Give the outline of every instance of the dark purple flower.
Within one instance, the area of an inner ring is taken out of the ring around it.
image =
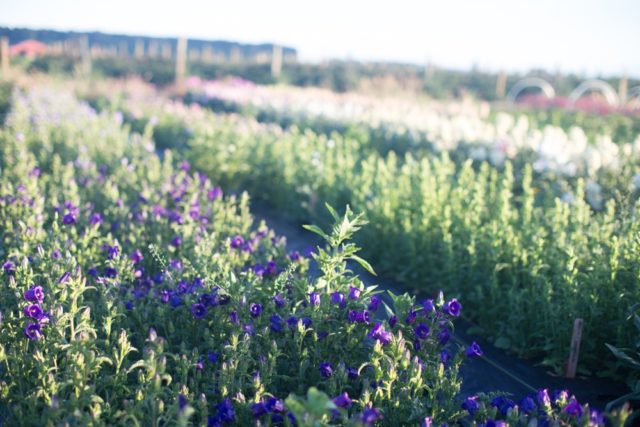
[[[103,218],[101,214],[99,213],[95,213],[91,215],[89,219],[89,224],[92,226],[94,226],[102,223],[103,222]]]
[[[301,317],[300,321],[305,328],[310,328],[312,324],[312,320],[308,317],[306,316],[302,318]]]
[[[392,328],[396,325],[397,321],[397,317],[398,316],[394,315],[390,317],[388,321],[390,327]]]
[[[583,411],[582,406],[579,404],[575,398],[572,398],[571,400],[563,410],[563,412],[564,412],[570,416],[577,418],[581,418]]]
[[[358,378],[359,376],[358,370],[352,367],[348,367],[346,370],[347,374],[347,376],[349,379],[354,380]]]
[[[481,424],[481,427],[508,427],[508,425],[506,421],[502,420],[495,420],[488,418],[484,424]]]
[[[269,276],[274,276],[277,272],[277,264],[273,261],[268,261],[266,268],[266,275]]]
[[[118,256],[119,252],[119,247],[117,246],[108,246],[107,251],[108,249],[108,258],[112,260],[116,258]]]
[[[438,342],[442,345],[444,346],[445,345],[449,342],[451,335],[448,329],[442,329],[437,335]]]
[[[245,241],[243,237],[239,235],[236,235],[236,236],[232,238],[230,244],[231,248],[236,249],[237,249],[244,245]]]
[[[111,267],[106,267],[104,271],[105,276],[108,278],[113,278],[117,277],[117,271],[115,268]]]
[[[344,409],[351,407],[352,403],[352,401],[349,396],[347,392],[343,392],[343,393],[337,396],[333,399],[333,403],[337,406],[341,408],[346,408]]]
[[[237,324],[238,322],[238,315],[236,311],[231,311],[229,314],[229,319],[232,324]]]
[[[218,304],[217,297],[216,295],[212,294],[205,293],[200,296],[199,301],[201,303],[205,305],[206,306],[215,306]]]
[[[432,417],[428,416],[424,418],[420,426],[423,427],[432,427],[433,423],[433,421]]]
[[[529,414],[531,413],[537,409],[537,406],[533,398],[529,396],[527,396],[520,400],[520,401],[518,405],[521,411],[526,412],[524,413]]]
[[[541,389],[536,392],[536,400],[539,405],[543,407],[548,407],[551,405],[551,401],[548,393],[548,389]]]
[[[243,332],[248,335],[253,335],[254,333],[254,328],[252,323],[248,323],[243,326]]]
[[[309,295],[309,302],[311,306],[316,306],[320,305],[320,294],[319,294],[315,292],[311,292]]]
[[[391,333],[385,330],[381,323],[376,323],[368,335],[369,337],[378,341],[383,345],[386,345],[390,343],[393,337]]]
[[[408,324],[413,324],[415,321],[417,317],[417,316],[416,312],[412,309],[411,308],[405,319],[405,322]]]
[[[368,310],[374,312],[378,310],[379,306],[382,301],[380,297],[376,295],[375,295],[370,298],[369,306],[368,304]]]
[[[42,338],[41,328],[40,324],[36,323],[30,323],[25,327],[24,332],[25,336],[30,340],[32,341],[36,341]]]
[[[444,304],[442,308],[443,312],[454,317],[458,317],[460,314],[462,307],[460,303],[455,298],[451,300]]]
[[[268,413],[267,412],[264,402],[259,402],[257,403],[252,403],[251,408],[252,414],[254,418],[258,418]]]
[[[269,398],[268,398],[265,404],[265,407],[269,413],[280,413],[284,412],[285,409],[283,400],[275,398],[276,397],[271,397]]]
[[[435,307],[432,299],[427,299],[422,302],[423,309],[423,313],[425,314],[430,313],[435,311]]]
[[[301,258],[301,256],[299,252],[297,251],[293,251],[288,254],[289,259],[293,262],[299,261]]]
[[[447,349],[443,349],[440,353],[440,359],[443,364],[445,364],[450,360],[452,356],[450,351]]]
[[[131,253],[130,258],[133,263],[136,264],[143,260],[144,259],[143,255],[140,250],[136,249]]]
[[[339,292],[333,292],[331,295],[331,302],[338,305],[342,308],[346,306],[346,300],[345,295]]]
[[[131,300],[127,300],[124,305],[126,310],[133,310],[134,306],[134,302]]]
[[[9,261],[6,261],[3,265],[3,269],[6,275],[12,275],[15,273],[15,269],[13,263]]]
[[[172,259],[170,262],[170,268],[176,270],[181,270],[183,269],[183,265],[180,260],[176,259]]]
[[[365,408],[362,413],[360,417],[361,422],[367,426],[372,425],[383,418],[383,417],[379,410],[375,408]]]
[[[210,189],[209,189],[207,193],[207,196],[208,200],[213,201],[221,197],[222,197],[223,193],[222,189],[219,187],[214,187]]]
[[[216,407],[217,412],[215,416],[219,421],[224,422],[235,422],[235,414],[232,403],[231,399],[227,397],[220,403]]]
[[[322,377],[327,378],[331,377],[333,373],[333,369],[331,364],[327,362],[321,362],[319,366],[319,370]]]
[[[180,236],[176,235],[171,240],[171,245],[177,248],[178,246],[179,248],[182,244],[182,239]]]
[[[205,305],[201,303],[196,303],[191,306],[191,312],[194,318],[197,319],[201,319],[205,317],[207,313],[207,309]]]
[[[284,297],[281,293],[277,293],[272,299],[277,307],[282,307],[286,305],[286,300]]]
[[[470,358],[483,356],[483,352],[478,344],[474,341],[465,351],[465,355]]]
[[[25,316],[35,319],[40,319],[43,314],[43,311],[41,307],[37,304],[29,304],[31,305],[27,305],[24,309],[24,312]]]
[[[212,351],[209,351],[207,355],[208,362],[215,363],[219,360],[220,354],[220,353]]]
[[[283,328],[282,319],[279,315],[275,314],[270,317],[270,327],[272,331],[276,332],[280,332]]]
[[[179,410],[182,412],[187,407],[188,403],[186,396],[181,393],[178,396],[178,402]]]
[[[468,411],[468,412],[471,417],[474,417],[477,412],[479,411],[480,407],[479,403],[477,400],[477,396],[470,396],[465,399],[461,405],[461,408]]]
[[[33,285],[26,292],[25,290],[24,296],[25,300],[35,303],[42,303],[44,298],[44,294],[41,286],[37,286]]]
[[[361,294],[361,290],[352,286],[350,286],[349,294],[349,298],[353,300],[355,300],[359,299]]]
[[[167,290],[162,290],[160,293],[160,301],[164,304],[168,303],[170,299],[171,295],[171,293]]]
[[[590,427],[598,427],[605,426],[605,415],[596,409],[594,409],[590,411],[589,419],[590,423]]]
[[[252,303],[250,306],[250,315],[255,318],[259,316],[262,312],[262,305],[258,303]]]
[[[62,222],[64,225],[70,225],[76,223],[76,221],[77,219],[75,214],[71,213],[66,213],[68,214],[63,215]]]
[[[498,409],[503,416],[507,416],[509,410],[515,407],[515,403],[514,401],[503,396],[499,396],[492,399],[490,405]]]
[[[417,338],[420,339],[425,339],[429,336],[430,330],[424,323],[420,324],[414,328],[414,332]]]
[[[202,357],[199,357],[197,361],[195,366],[196,368],[196,370],[200,371],[204,370],[204,363]]]
[[[172,294],[170,297],[169,301],[170,305],[174,308],[176,308],[182,305],[183,304],[183,300],[181,296],[176,294]]]

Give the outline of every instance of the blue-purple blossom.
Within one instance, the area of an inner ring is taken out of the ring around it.
[[[394,315],[390,317],[388,321],[390,327],[392,328],[396,325],[397,321],[397,317],[398,316]]]
[[[523,397],[520,401],[518,405],[520,410],[528,414],[529,414],[536,410],[537,406],[533,398],[529,396]]]
[[[445,364],[450,360],[452,356],[451,352],[447,349],[443,349],[440,353],[440,359],[443,364]]]
[[[65,283],[67,281],[71,274],[70,271],[65,271],[58,280],[58,283],[61,284]]]
[[[136,249],[131,253],[130,258],[133,263],[136,264],[143,260],[144,259],[143,255],[139,249]]]
[[[414,328],[414,332],[417,338],[422,340],[426,339],[429,335],[430,331],[429,327],[427,326],[423,323],[420,324]]]
[[[379,342],[383,345],[386,345],[390,343],[393,337],[391,333],[385,330],[381,323],[376,323],[368,335],[371,338]]]
[[[347,375],[347,377],[352,380],[358,379],[359,375],[357,368],[349,367],[346,369]]]
[[[352,400],[349,396],[347,392],[343,392],[343,393],[337,396],[333,399],[333,403],[337,406],[341,408],[348,408],[352,406]]]
[[[231,239],[230,246],[231,248],[236,249],[237,249],[244,245],[245,241],[243,237],[239,235],[237,235]]]
[[[259,316],[262,312],[262,305],[258,303],[252,303],[250,306],[250,315],[255,318]]]
[[[219,359],[220,355],[220,353],[212,351],[209,351],[207,354],[207,360],[212,363],[216,363]]]
[[[262,416],[267,414],[267,410],[265,406],[264,402],[259,402],[257,403],[253,403],[251,406],[252,415],[254,418],[258,418]]]
[[[42,303],[44,299],[44,294],[41,286],[32,285],[26,292],[25,290],[24,296],[25,300],[30,302],[37,303]]]
[[[92,226],[98,225],[102,223],[103,222],[103,218],[101,214],[99,213],[94,213],[90,216],[89,220],[89,224]]]
[[[311,292],[309,295],[309,302],[311,306],[318,306],[320,303],[320,294],[319,294],[315,292]]]
[[[443,312],[454,317],[458,317],[460,314],[462,307],[456,298],[453,299],[445,303],[442,308]]]
[[[15,268],[12,262],[8,261],[6,261],[3,265],[3,269],[6,275],[13,275],[15,272]]]
[[[427,299],[422,302],[423,309],[423,313],[425,314],[430,313],[435,311],[435,307],[432,299]]]
[[[367,426],[372,425],[383,418],[383,417],[379,410],[375,408],[365,408],[362,413],[360,417],[361,422]]]
[[[442,345],[446,345],[449,342],[451,335],[448,329],[442,329],[437,335],[438,342]]]
[[[205,305],[201,303],[196,303],[191,306],[191,312],[194,318],[197,319],[201,319],[205,317],[207,313],[207,309]]]
[[[478,411],[479,411],[480,407],[477,396],[470,396],[465,399],[461,405],[461,408],[468,411],[469,415],[473,418]]]
[[[368,310],[374,312],[378,310],[379,306],[382,301],[380,297],[376,295],[375,295],[370,298],[369,306],[368,304]]]
[[[277,293],[272,299],[277,307],[282,307],[286,305],[286,300],[284,297],[281,293]]]
[[[515,407],[515,402],[512,400],[503,396],[499,396],[492,399],[490,405],[498,409],[503,416],[507,416],[509,410]]]
[[[270,317],[270,327],[272,331],[276,332],[280,332],[283,328],[282,318],[279,315],[275,314]]]
[[[349,295],[349,299],[355,300],[359,299],[361,294],[361,290],[355,287],[351,286],[350,285]]]
[[[571,400],[563,410],[563,412],[564,412],[570,416],[577,418],[581,418],[583,411],[582,406],[579,404],[575,398],[572,398]]]
[[[30,340],[32,341],[36,341],[42,338],[41,325],[38,323],[30,323],[25,327],[24,332],[25,336]]]
[[[319,370],[322,377],[327,378],[331,377],[333,373],[333,369],[331,364],[328,362],[321,362],[319,366]]]
[[[346,306],[346,299],[344,295],[340,292],[333,292],[331,295],[331,302],[338,305],[342,308]]]
[[[483,356],[483,352],[479,345],[474,341],[465,351],[465,355],[470,358]]]
[[[223,196],[223,192],[221,188],[219,187],[214,187],[210,189],[209,189],[207,193],[207,196],[208,200],[213,201]]]
[[[71,213],[67,213],[63,215],[62,222],[64,225],[68,225],[75,224],[77,220],[77,218],[75,214]]]
[[[32,318],[37,320],[41,318],[43,314],[43,311],[41,307],[37,304],[29,304],[24,308],[24,312],[25,316]]]
[[[284,405],[284,401],[275,397],[269,397],[265,403],[265,407],[268,412],[273,413],[280,413],[284,412],[285,408]]]

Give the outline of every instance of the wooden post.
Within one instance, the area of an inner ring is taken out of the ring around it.
[[[213,61],[214,56],[213,49],[212,45],[206,45],[203,47],[202,56],[202,61],[206,63],[212,63]]]
[[[2,37],[0,40],[0,70],[3,77],[7,77],[10,71],[9,52],[9,41],[7,37]]]
[[[283,50],[281,46],[277,45],[273,45],[273,48],[271,62],[271,75],[276,79],[279,77],[282,69]]]
[[[185,90],[184,83],[186,73],[187,51],[187,39],[183,37],[178,39],[177,47],[176,62],[175,83],[178,94],[183,95]]]
[[[144,57],[145,50],[144,41],[145,40],[139,39],[137,40],[136,40],[134,52],[134,56],[139,59]]]
[[[620,80],[618,90],[620,103],[623,104],[626,102],[628,93],[628,79],[626,75],[624,75]]]
[[[240,63],[241,59],[241,52],[239,48],[237,47],[233,47],[231,48],[230,57],[230,62],[234,64],[236,64]]]
[[[128,43],[125,41],[121,41],[118,47],[118,54],[119,56],[124,58],[129,56],[128,47]]]
[[[497,78],[496,87],[496,98],[500,99],[504,98],[506,91],[506,85],[507,81],[505,72],[501,71],[498,76]]]
[[[167,60],[171,60],[172,58],[172,48],[171,43],[167,42],[162,44],[162,49],[161,47],[162,54],[162,58]]]
[[[583,324],[583,319],[577,318],[574,322],[573,331],[571,341],[570,353],[569,358],[567,362],[566,375],[567,378],[575,378],[579,356],[581,338],[582,334]]]
[[[85,36],[81,36],[79,41],[81,61],[81,70],[82,74],[86,77],[90,76],[91,72],[91,52],[89,46],[89,40],[87,35],[83,35]]]

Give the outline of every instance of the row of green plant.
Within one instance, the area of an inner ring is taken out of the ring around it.
[[[193,171],[180,152],[157,155],[148,129],[144,134],[131,134],[116,114],[98,113],[63,93],[34,91],[14,94],[11,112],[0,132],[0,358],[0,423],[8,425],[206,425],[211,426],[234,425],[434,425],[463,423],[469,425],[604,425],[605,415],[582,405],[566,391],[541,391],[516,401],[502,394],[459,396],[458,368],[464,359],[483,355],[478,344],[459,349],[449,341],[462,304],[456,299],[435,298],[419,301],[409,295],[391,296],[392,308],[385,304],[376,288],[367,288],[345,266],[349,258],[372,270],[350,238],[365,222],[348,209],[342,217],[329,208],[334,225],[328,233],[313,225],[307,228],[325,238],[327,245],[311,254],[322,273],[314,279],[306,275],[308,261],[302,254],[286,252],[284,242],[263,224],[253,226],[246,196],[228,196],[205,175]],[[621,426],[630,418],[626,409],[605,416],[613,426]]]
[[[311,218],[321,222],[327,219],[319,207],[325,202],[339,206],[347,203],[365,213],[371,224],[357,239],[377,269],[394,276],[410,287],[428,294],[440,288],[466,297],[467,314],[496,345],[561,370],[567,357],[573,320],[580,317],[586,321],[579,372],[588,375],[613,375],[617,365],[604,343],[630,348],[638,336],[626,325],[630,307],[638,301],[640,272],[637,207],[610,199],[601,213],[595,213],[585,201],[585,184],[577,179],[572,199],[561,200],[537,182],[528,164],[514,170],[508,162],[502,171],[484,164],[478,167],[469,162],[455,163],[446,155],[415,158],[409,153],[402,159],[390,152],[385,158],[374,152],[362,156],[359,141],[333,134],[331,138],[311,132],[289,131],[198,111],[197,116],[169,114],[167,120],[188,130],[180,142],[192,164],[229,188],[250,190],[254,197],[268,202],[299,221]],[[159,127],[165,120],[160,114]]]

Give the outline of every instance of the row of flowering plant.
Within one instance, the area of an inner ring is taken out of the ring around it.
[[[475,343],[464,349],[452,344],[453,322],[462,312],[462,302],[442,297],[420,301],[408,294],[387,298],[374,287],[366,287],[347,267],[347,260],[354,260],[370,269],[351,240],[364,221],[348,209],[342,216],[330,208],[335,223],[330,233],[312,225],[307,228],[325,237],[327,243],[310,254],[322,274],[307,275],[308,257],[286,251],[284,242],[263,224],[253,227],[246,197],[227,196],[205,176],[192,171],[189,164],[167,152],[161,160],[145,139],[121,129],[117,115],[97,114],[71,99],[34,92],[14,99],[15,106],[0,134],[0,254],[3,263],[0,272],[0,422],[9,425],[399,425],[529,423],[533,418],[551,424],[602,425],[604,418],[564,394],[533,402],[491,401],[482,396],[460,397],[459,365],[468,357],[482,357],[482,349]],[[625,412],[609,418],[614,425],[621,425]],[[84,141],[82,130],[94,138]]]

